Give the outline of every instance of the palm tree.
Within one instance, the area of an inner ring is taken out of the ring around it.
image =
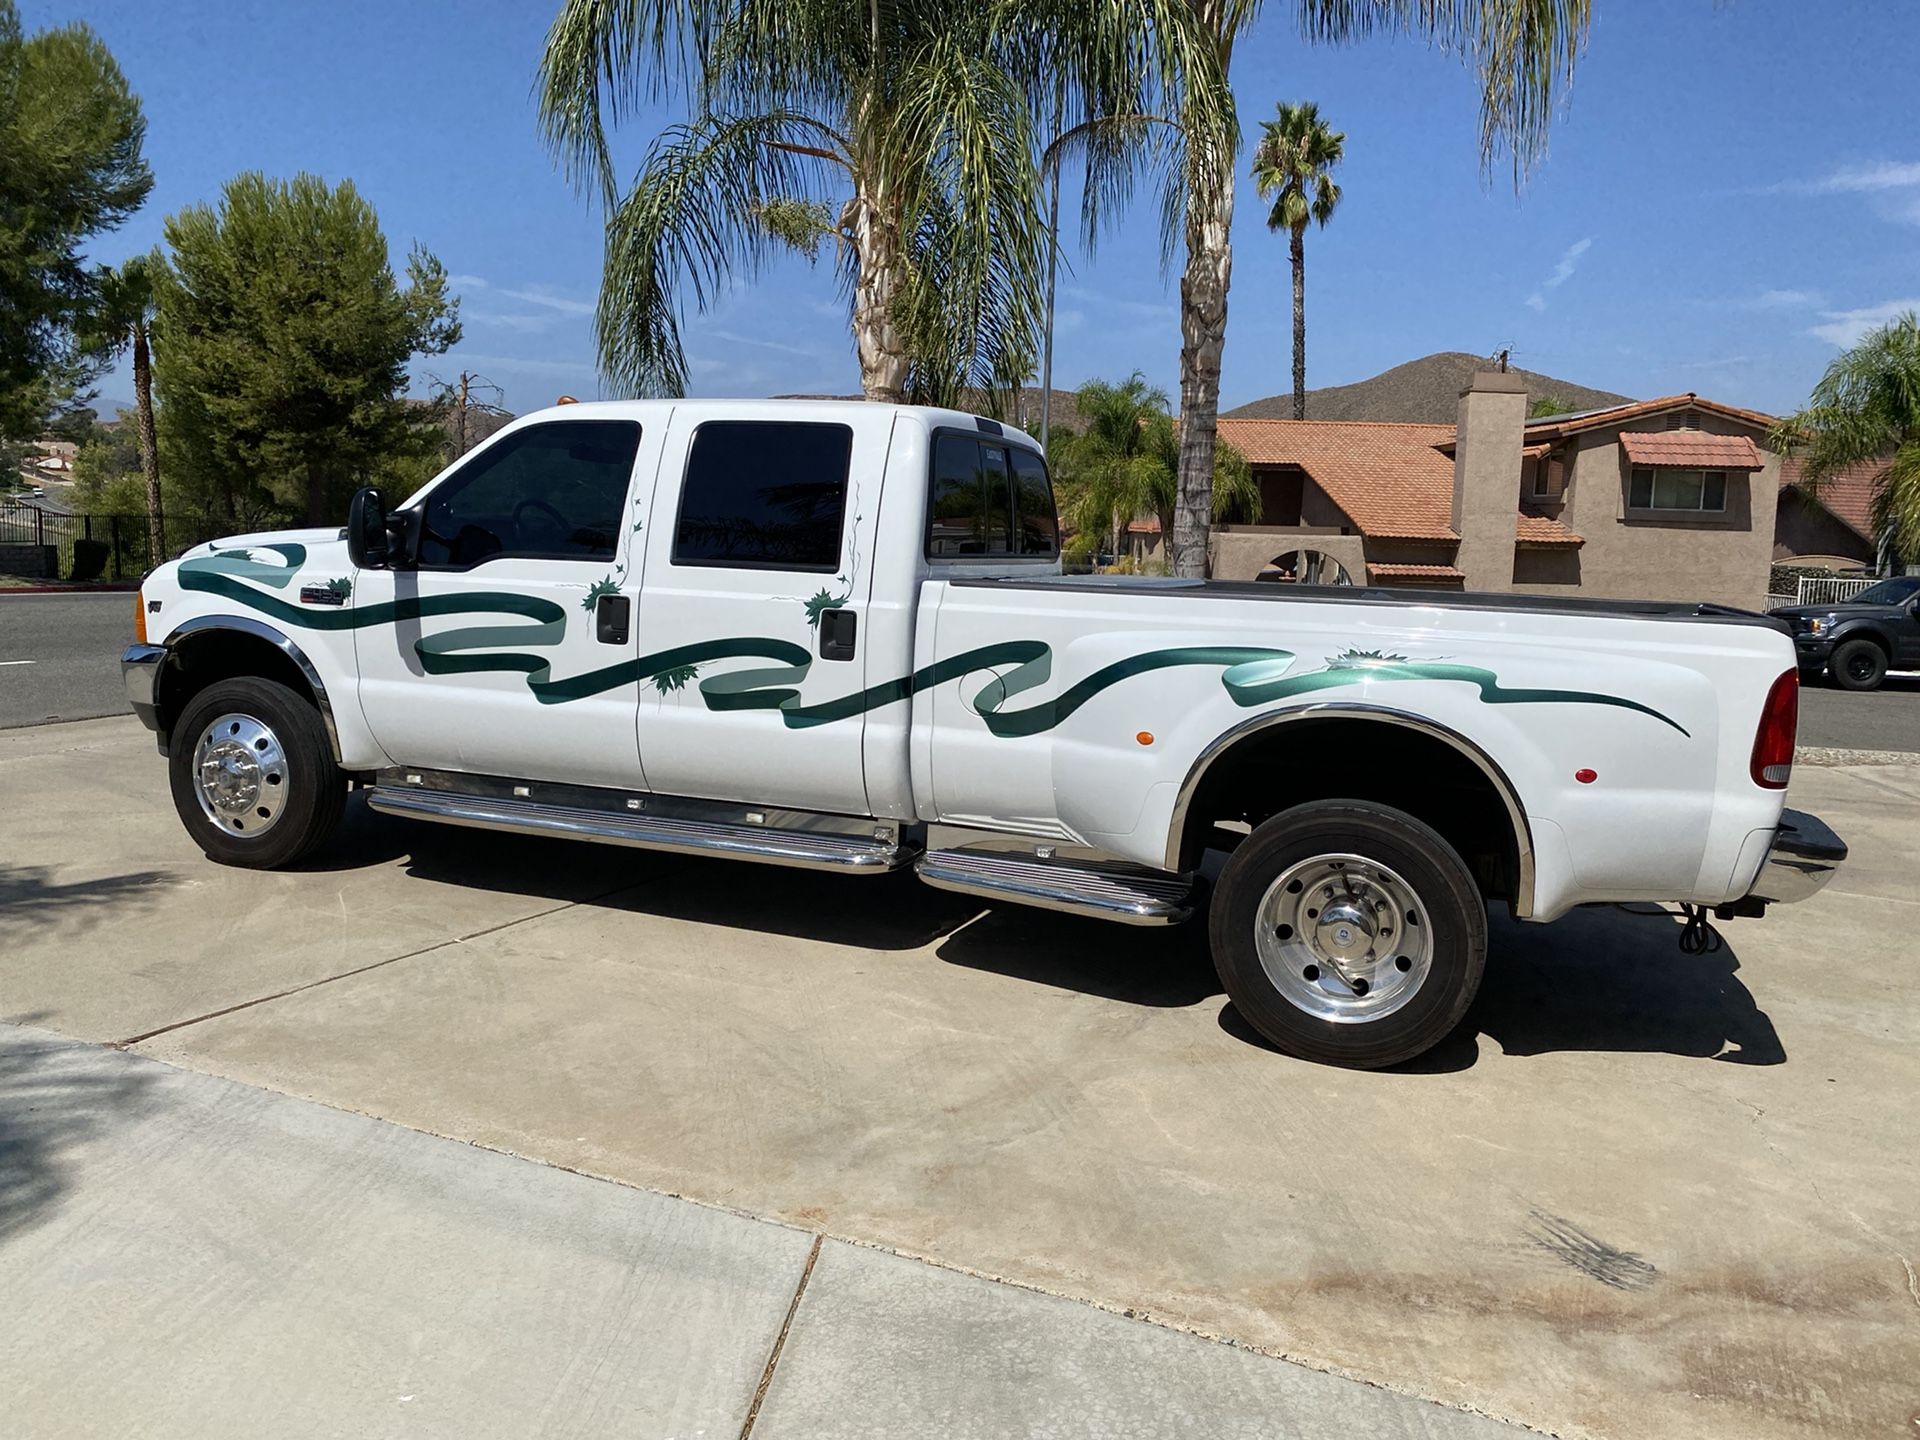
[[[1164,534],[1170,534],[1178,499],[1179,436],[1164,390],[1149,386],[1138,370],[1120,385],[1098,380],[1088,382],[1076,393],[1076,407],[1087,428],[1077,436],[1060,436],[1053,454],[1063,488],[1074,495],[1072,517],[1079,530],[1108,526],[1112,553],[1118,556],[1127,525],[1143,513],[1158,517]],[[1259,488],[1243,455],[1223,441],[1215,448],[1216,467],[1210,513],[1214,521],[1235,517],[1256,523],[1260,513]]]
[[[1157,87],[1136,105],[1164,97],[1179,120],[1182,138],[1162,208],[1167,254],[1183,243],[1187,259],[1181,276],[1180,495],[1171,542],[1174,573],[1197,576],[1205,574],[1220,376],[1230,280],[1237,124],[1228,79],[1235,43],[1261,10],[1261,0],[1005,0],[1034,30],[1066,37],[1050,54],[1057,70],[1093,84],[1116,53],[1139,56],[1139,73]],[[1380,34],[1406,33],[1469,59],[1481,83],[1479,149],[1487,165],[1503,147],[1510,152],[1517,186],[1540,157],[1559,94],[1569,82],[1591,21],[1592,0],[1306,0],[1295,0],[1299,22],[1308,41],[1342,43]]]
[[[1309,221],[1325,228],[1343,193],[1330,174],[1343,157],[1345,133],[1332,130],[1320,117],[1315,101],[1300,104],[1278,103],[1276,119],[1263,122],[1263,135],[1253,158],[1252,173],[1259,195],[1274,198],[1267,220],[1269,231],[1289,233],[1293,292],[1293,419],[1305,420],[1306,374],[1304,299],[1304,234]]]
[[[1778,423],[1769,442],[1777,450],[1803,453],[1802,483],[1816,496],[1824,482],[1849,466],[1884,459],[1889,463],[1875,493],[1873,515],[1876,530],[1901,557],[1920,557],[1920,318],[1910,311],[1867,335],[1831,363],[1802,410]]]
[[[1039,289],[1038,183],[1031,122],[1032,76],[990,7],[930,0],[757,0],[566,0],[547,37],[539,75],[539,111],[546,138],[575,180],[597,190],[609,214],[597,328],[601,365],[611,378],[642,392],[680,394],[686,383],[680,287],[703,310],[735,274],[752,271],[783,243],[811,255],[832,244],[867,396],[874,399],[945,398],[965,383],[991,388],[1034,343]],[[689,94],[692,117],[656,138],[631,188],[621,196],[608,150],[608,129],[644,95]]]
[[[137,415],[137,443],[146,496],[150,563],[158,565],[167,556],[151,366],[150,330],[154,309],[150,256],[133,256],[119,267],[103,269],[97,277],[97,304],[83,327],[82,338],[86,349],[97,361],[109,361],[130,350]]]
[[[1086,428],[1079,434],[1064,438],[1060,448],[1062,479],[1076,490],[1074,521],[1078,529],[1090,531],[1103,526],[1108,529],[1111,553],[1118,556],[1127,524],[1151,506],[1156,459],[1147,452],[1148,424],[1155,416],[1164,417],[1168,406],[1166,391],[1149,386],[1139,370],[1119,385],[1096,379],[1083,384],[1076,393],[1076,407]]]

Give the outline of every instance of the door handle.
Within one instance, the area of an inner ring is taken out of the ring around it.
[[[602,643],[624,645],[629,639],[631,612],[631,598],[625,595],[601,595],[596,606],[596,638]]]
[[[854,611],[843,609],[830,609],[821,612],[819,619],[819,643],[818,652],[821,659],[833,661],[850,661],[856,657],[857,615]]]

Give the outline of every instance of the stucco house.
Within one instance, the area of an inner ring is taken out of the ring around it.
[[[1781,459],[1764,445],[1774,417],[1686,394],[1529,421],[1524,383],[1514,374],[1479,373],[1461,394],[1456,425],[1221,419],[1219,432],[1246,455],[1262,488],[1262,524],[1216,526],[1212,543],[1212,574],[1225,579],[1254,579],[1280,557],[1311,549],[1339,563],[1354,583],[1510,592],[1710,601],[1751,608],[1763,606],[1774,542]]]
[[[1871,517],[1873,501],[1889,465],[1884,458],[1852,466],[1829,478],[1821,487],[1817,497],[1802,484],[1800,457],[1788,456],[1782,466],[1773,552],[1774,561],[1842,570],[1875,567],[1879,558],[1879,547]]]

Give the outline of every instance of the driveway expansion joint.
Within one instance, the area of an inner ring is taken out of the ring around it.
[[[739,1433],[739,1440],[749,1440],[770,1386],[801,1302],[818,1260],[825,1236],[816,1232],[781,1327],[774,1340],[765,1366]]]
[[[639,887],[634,884],[624,884],[597,894],[564,902],[558,905],[348,970],[157,1027],[124,1039],[107,1042],[106,1048],[124,1051],[134,1046],[163,1035],[302,993],[411,959],[430,954],[584,905],[595,904]]]

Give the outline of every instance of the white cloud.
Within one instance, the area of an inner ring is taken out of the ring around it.
[[[560,314],[572,316],[592,315],[596,308],[593,302],[575,299],[557,292],[552,286],[536,285],[520,288],[496,287],[486,278],[471,274],[461,273],[448,276],[449,287],[456,291],[491,291],[514,300],[552,310]]]
[[[1812,327],[1807,333],[1840,348],[1846,348],[1855,344],[1867,333],[1910,311],[1920,311],[1920,298],[1907,298],[1886,301],[1876,305],[1854,309],[1823,312],[1823,323]]]
[[[1841,167],[1811,186],[1816,193],[1869,193],[1920,187],[1920,163],[1880,161]]]
[[[735,343],[807,358],[818,358],[818,350],[811,349],[725,330],[708,329],[701,332],[711,337]]]
[[[1734,308],[1750,310],[1772,310],[1802,308],[1819,304],[1823,298],[1817,293],[1803,290],[1774,288],[1764,290],[1743,299],[1733,302]]]
[[[1542,312],[1547,308],[1546,292],[1559,287],[1572,277],[1582,257],[1593,245],[1593,237],[1589,236],[1576,241],[1566,249],[1551,274],[1525,299],[1525,304],[1537,313]]]

